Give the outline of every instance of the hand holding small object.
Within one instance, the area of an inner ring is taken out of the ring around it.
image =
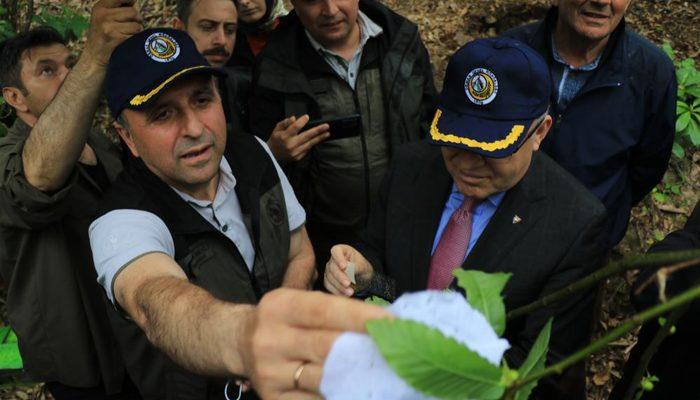
[[[331,250],[331,256],[326,265],[324,276],[324,285],[328,291],[334,294],[350,297],[358,290],[364,289],[366,283],[370,281],[374,272],[372,266],[362,254],[352,247],[348,245],[341,244],[334,246]]]

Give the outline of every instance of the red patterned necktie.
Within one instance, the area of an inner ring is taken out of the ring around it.
[[[462,265],[467,251],[471,233],[471,227],[473,211],[476,201],[472,198],[467,197],[459,208],[453,212],[444,230],[437,246],[431,258],[427,289],[445,290],[453,279],[452,271]]]

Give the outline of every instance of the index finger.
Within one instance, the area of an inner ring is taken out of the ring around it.
[[[278,130],[278,129],[282,130],[286,130],[296,119],[295,115],[294,117],[293,115],[282,120],[277,123],[274,130]]]
[[[331,260],[337,264],[341,270],[341,271],[345,271],[347,267],[348,259],[345,255],[344,247],[336,245],[331,248]]]
[[[308,122],[310,118],[307,114],[304,115],[296,119],[293,123],[289,125],[289,128],[294,130],[295,132],[293,133],[297,134]]]
[[[287,303],[294,308],[294,312],[287,313],[288,322],[301,328],[308,329],[318,329],[334,331],[342,331],[365,332],[366,322],[373,319],[387,318],[392,315],[383,308],[348,298],[315,292],[300,292],[295,294],[295,298]]]

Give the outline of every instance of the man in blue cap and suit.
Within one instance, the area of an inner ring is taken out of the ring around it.
[[[453,269],[460,268],[512,273],[504,292],[506,310],[512,310],[566,286],[599,267],[605,248],[604,226],[605,210],[602,204],[570,175],[537,149],[553,124],[548,112],[548,101],[551,89],[547,64],[537,53],[520,42],[504,38],[471,41],[453,55],[448,66],[440,102],[427,141],[406,145],[397,152],[385,179],[376,212],[371,215],[364,241],[355,248],[344,244],[334,245],[324,278],[325,288],[334,293],[347,296],[378,295],[390,299],[405,292],[429,289],[443,290],[451,286]],[[583,345],[589,337],[594,294],[590,291],[571,297],[521,318],[509,321],[505,335],[513,347],[505,354],[509,365],[515,368],[522,363],[537,335],[549,318],[554,318],[548,362],[555,362]],[[562,378],[542,382],[538,390],[542,398],[583,398],[585,391],[583,369],[579,366],[566,372]],[[356,282],[353,290],[346,272],[349,263],[353,263]]]

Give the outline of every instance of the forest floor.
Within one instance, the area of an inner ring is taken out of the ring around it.
[[[423,39],[431,55],[436,84],[440,90],[447,60],[459,47],[471,39],[497,35],[508,29],[543,17],[549,6],[551,0],[383,0],[393,9],[419,25]],[[700,196],[700,150],[687,148],[685,159],[673,158],[662,183],[634,209],[626,237],[614,250],[612,258],[616,259],[626,255],[643,253],[651,245],[682,225]],[[666,41],[671,44],[679,58],[691,57],[700,63],[700,1],[647,0],[633,2],[626,18],[627,23],[635,30],[659,45]],[[634,332],[615,342],[604,351],[589,358],[587,383],[589,400],[602,400],[607,398],[615,382],[620,378],[622,367],[637,339]],[[636,273],[628,273],[623,276],[611,278],[604,284],[600,317],[596,327],[597,335],[620,324],[634,312],[629,301],[629,287]],[[174,15],[174,0],[139,0],[147,26],[167,25]],[[0,387],[0,399],[46,399],[41,386]],[[35,3],[52,7],[65,4],[88,13],[91,2],[72,0],[40,0]]]

